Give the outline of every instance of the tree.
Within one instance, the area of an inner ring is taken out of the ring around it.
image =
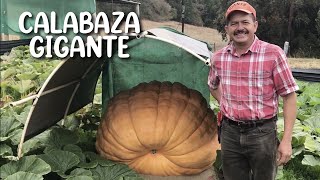
[[[141,16],[142,18],[151,20],[156,21],[165,21],[173,19],[176,15],[176,9],[171,7],[171,5],[164,0],[140,0],[141,6],[140,10],[141,12]]]
[[[318,34],[319,37],[320,35],[320,9],[317,14],[317,19],[315,20],[316,22],[316,27]]]
[[[268,1],[248,0],[249,3],[254,6],[257,12],[257,18],[259,25],[257,35],[260,39],[276,44],[282,47],[285,41],[290,41],[290,51],[292,56],[313,57],[320,57],[320,39],[320,35],[319,31],[320,27],[320,19],[319,15],[320,5],[320,0],[274,0]],[[213,0],[217,5],[214,23],[218,31],[221,32],[223,38],[226,39],[226,35],[224,31],[224,27],[225,23],[224,14],[226,10],[234,1],[232,0]]]
[[[203,25],[203,21],[201,16],[204,7],[203,0],[183,0],[184,1],[185,9],[185,23],[201,26]],[[173,20],[180,22],[181,22],[182,6],[182,0],[168,0],[166,1],[174,8],[175,8],[177,13],[175,18]]]

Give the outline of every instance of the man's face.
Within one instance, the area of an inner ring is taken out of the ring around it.
[[[258,22],[254,20],[254,18],[252,14],[248,14],[244,12],[238,11],[236,11],[231,14],[230,15],[228,23],[225,27],[225,29],[231,40],[235,43],[241,45],[251,44],[253,41],[255,32],[256,32],[258,26]]]

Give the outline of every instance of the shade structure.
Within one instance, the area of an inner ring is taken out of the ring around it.
[[[64,59],[50,75],[38,93],[33,97],[34,101],[27,118],[21,139],[18,151],[18,156],[20,158],[23,142],[44,131],[58,122],[66,116],[78,110],[93,101],[96,86],[99,75],[103,72],[102,95],[103,109],[107,103],[107,101],[119,92],[130,88],[142,82],[147,82],[155,80],[162,81],[179,82],[190,88],[198,90],[209,101],[209,92],[206,82],[209,69],[211,52],[208,46],[204,43],[168,29],[153,29],[131,38],[127,44],[128,48],[126,52],[130,55],[130,58],[124,59],[118,58],[116,50],[111,58],[104,56],[100,58],[94,57],[90,57],[82,58],[78,55]]]
[[[79,110],[79,109],[93,101],[97,81],[102,69],[103,64],[103,60],[95,57],[87,58],[82,58],[76,55],[76,56],[67,58],[62,61],[49,76],[37,94],[33,97],[34,100],[26,121],[20,143],[18,155],[21,155],[21,151],[22,143],[27,140],[44,131],[58,122],[64,117]]]

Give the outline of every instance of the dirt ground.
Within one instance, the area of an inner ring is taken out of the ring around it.
[[[214,168],[211,168],[197,175],[187,176],[170,176],[164,177],[160,176],[142,175],[141,176],[146,180],[218,180],[218,178],[216,172],[215,173]]]
[[[195,26],[187,24],[185,24],[184,31],[185,34],[193,38],[209,43],[213,48],[217,50],[220,49],[226,45],[227,43],[226,41],[222,41],[222,37],[221,36],[218,32],[217,30],[211,28]],[[162,27],[164,26],[169,27],[176,30],[181,31],[182,27],[182,24],[178,22],[173,21],[157,22],[146,20],[142,20],[141,22],[142,30],[146,30],[154,28]]]
[[[308,69],[320,69],[320,59],[310,58],[288,58],[288,61],[291,68],[295,68]]]

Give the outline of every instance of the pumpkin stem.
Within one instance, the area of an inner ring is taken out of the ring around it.
[[[157,152],[157,150],[156,149],[152,149],[151,152],[152,154],[156,154]]]

